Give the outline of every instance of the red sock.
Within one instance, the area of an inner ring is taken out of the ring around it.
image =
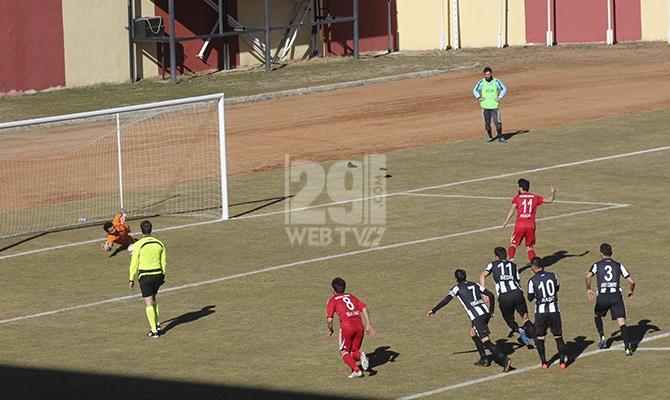
[[[536,252],[532,248],[527,250],[528,252],[529,261],[532,262],[532,260],[535,256],[536,258]]]
[[[516,249],[516,246],[510,246],[508,250],[508,257],[510,260],[514,258],[515,253]]]
[[[355,351],[350,353],[354,359],[354,360],[359,361],[361,357],[360,356],[360,351]]]
[[[354,372],[358,372],[361,370],[360,369],[357,365],[353,357],[350,353],[345,353],[342,357],[343,360],[345,364],[351,368]]]

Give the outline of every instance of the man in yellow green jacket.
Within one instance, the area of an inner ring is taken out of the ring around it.
[[[154,339],[159,337],[160,326],[158,305],[156,301],[156,295],[160,286],[164,283],[166,268],[166,253],[163,243],[159,240],[151,236],[152,230],[152,225],[150,221],[146,220],[141,222],[140,226],[143,237],[134,243],[132,256],[129,271],[129,288],[134,291],[135,278],[138,278],[143,298],[145,302],[145,308],[151,331],[146,335]]]
[[[499,109],[499,102],[505,95],[507,90],[504,84],[499,80],[492,77],[492,69],[489,67],[485,67],[483,72],[485,77],[477,83],[473,90],[473,94],[480,102],[485,128],[489,137],[487,141],[492,142],[498,139],[499,142],[506,143],[506,141],[502,134],[502,124]],[[497,133],[495,139],[492,135],[491,124],[491,120],[493,120]]]

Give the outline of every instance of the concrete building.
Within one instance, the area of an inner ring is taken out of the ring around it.
[[[279,49],[276,59],[293,60],[315,56],[350,55],[354,52],[354,22],[326,23],[329,17],[354,17],[354,4],[358,2],[359,52],[466,48],[577,43],[613,43],[629,41],[669,41],[670,0],[317,0],[269,0],[269,24],[274,27],[310,21],[314,17],[323,24],[296,29],[273,29],[270,33],[272,55]],[[129,42],[129,5],[132,10],[131,18],[150,31],[161,28],[169,35],[169,0],[56,0],[28,1],[0,0],[0,71],[0,94],[15,90],[40,90],[61,86],[73,87],[104,82],[127,82],[131,77],[131,66],[136,79],[159,76],[170,71],[169,44],[152,41],[137,41],[131,46]],[[218,20],[218,0],[174,1],[175,37],[200,37],[194,40],[178,41],[175,46],[175,70],[178,74],[263,63],[265,38],[265,0],[225,0],[228,29],[238,34],[228,37],[228,57],[224,60],[223,37],[206,40]]]

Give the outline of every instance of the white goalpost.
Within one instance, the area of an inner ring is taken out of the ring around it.
[[[169,216],[208,219],[228,219],[228,204],[223,93],[162,102],[0,124],[0,181],[3,185],[0,200],[0,238],[110,220],[120,207],[125,207],[129,217]]]

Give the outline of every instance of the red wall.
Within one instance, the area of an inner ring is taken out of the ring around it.
[[[20,1],[14,0],[0,0],[0,92],[8,92],[12,90],[41,90],[52,87],[65,85],[64,41],[63,37],[61,0]]]
[[[608,22],[606,0],[552,0],[552,27],[554,31],[554,43],[562,43],[606,42]],[[612,0],[615,19],[612,27],[616,41],[622,41],[641,40],[641,21],[640,0]],[[526,14],[526,42],[531,43],[546,43],[547,19],[547,2],[543,0],[525,0]]]
[[[359,52],[383,51],[388,49],[388,0],[359,0]],[[329,26],[325,25],[323,31],[325,55],[353,55],[353,22],[333,24]],[[331,16],[344,17],[353,17],[353,0],[324,0],[325,13]],[[397,50],[396,39],[397,26],[396,9],[396,1],[392,0],[391,5],[391,42],[392,50]]]
[[[601,42],[606,42],[607,20],[607,3],[603,0],[557,0],[555,17],[556,25],[554,35],[554,40],[558,43]]]
[[[546,1],[536,0],[525,0],[526,35],[526,43],[546,43],[547,19],[547,6]],[[554,13],[552,9],[552,18]]]
[[[176,61],[178,74],[217,69],[221,70],[224,66],[223,57],[223,37],[211,40],[202,60],[197,57],[204,43],[202,39],[179,42],[176,46]],[[200,1],[175,1],[175,23],[176,37],[186,37],[200,35],[208,35],[218,18],[218,13],[204,2]],[[164,18],[165,33],[169,33],[168,0],[155,0],[155,14]],[[229,60],[231,66],[239,65],[239,44],[237,36],[229,36]],[[237,20],[237,0],[228,0],[228,13]],[[169,45],[167,42],[164,47],[165,51],[164,55],[166,72],[169,73],[170,58],[169,51]],[[158,44],[158,59],[160,64],[161,56],[161,46]],[[159,65],[159,73],[163,72]]]
[[[642,39],[641,22],[641,11],[640,0],[613,0],[615,13],[614,30],[615,34],[614,37],[615,41],[633,41]]]

